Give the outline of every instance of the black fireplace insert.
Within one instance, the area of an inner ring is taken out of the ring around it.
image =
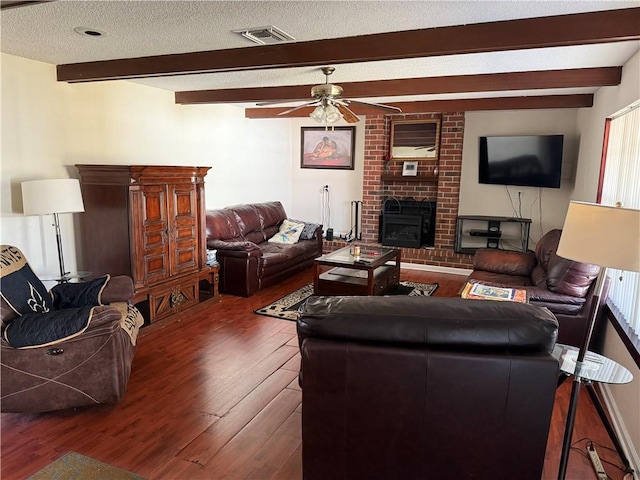
[[[436,202],[427,200],[417,200],[410,198],[400,200],[390,196],[384,203],[379,220],[379,235],[378,240],[382,245],[415,248],[426,246],[434,247],[435,243]]]

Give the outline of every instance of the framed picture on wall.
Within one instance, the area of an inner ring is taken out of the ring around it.
[[[418,161],[405,161],[403,164],[403,168],[402,175],[405,176],[417,176],[418,165]]]
[[[326,129],[323,127],[301,127],[301,168],[332,169],[337,169],[354,170],[355,138],[355,127],[350,127],[335,127],[331,129]]]
[[[439,158],[440,129],[440,119],[433,119],[429,120],[392,120],[391,124],[390,143],[390,156],[392,160],[427,160]]]

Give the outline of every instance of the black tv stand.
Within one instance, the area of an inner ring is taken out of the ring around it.
[[[462,215],[457,217],[455,244],[454,252],[473,254],[479,248],[501,248],[526,252],[528,248],[528,243],[531,219],[525,218],[471,215]],[[509,240],[513,241],[513,245],[509,245]],[[486,243],[480,241],[486,238]]]

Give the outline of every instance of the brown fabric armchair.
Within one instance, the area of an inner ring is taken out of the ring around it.
[[[558,342],[576,346],[582,345],[588,320],[589,312],[594,294],[595,280],[599,272],[599,266],[577,262],[559,257],[556,253],[562,230],[556,229],[548,232],[540,239],[535,252],[526,253],[491,249],[478,249],[474,257],[473,271],[467,280],[491,285],[526,289],[528,294],[529,303],[547,308],[554,313],[559,323],[559,337]],[[606,300],[607,284],[601,299],[601,304]]]
[[[391,296],[387,297],[312,297],[301,307],[298,328],[301,356],[303,475],[304,480],[453,479],[537,480],[541,477],[557,382],[558,363],[551,355],[556,339],[557,321],[548,310],[527,304],[448,298]]]
[[[0,411],[5,412],[43,412],[103,403],[115,403],[121,400],[126,389],[136,348],[137,333],[143,322],[140,312],[128,303],[133,293],[133,281],[127,276],[112,277],[107,276],[84,283],[55,285],[49,293],[31,269],[23,253],[16,247],[4,245],[0,247],[0,309],[2,332],[0,344],[0,364],[1,372]]]

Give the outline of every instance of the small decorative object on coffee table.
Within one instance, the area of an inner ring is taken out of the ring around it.
[[[381,295],[399,284],[400,272],[401,251],[398,249],[363,246],[353,246],[344,248],[317,258],[314,262],[314,294],[319,295]]]

